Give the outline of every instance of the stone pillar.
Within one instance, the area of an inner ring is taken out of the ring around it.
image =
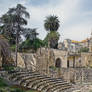
[[[50,52],[49,51],[49,47],[47,50],[48,52],[47,63],[46,69],[47,67],[46,72],[49,77],[49,56]]]
[[[61,76],[61,69],[59,67],[57,71],[58,73],[57,77],[58,76],[59,79]]]
[[[75,68],[75,55],[73,58],[73,68]]]

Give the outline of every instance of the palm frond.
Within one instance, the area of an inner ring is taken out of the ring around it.
[[[49,16],[45,18],[47,19],[43,21],[45,22],[44,25],[44,26],[47,31],[57,31],[60,25],[59,23],[60,21],[59,22],[58,17],[53,15],[54,16]]]

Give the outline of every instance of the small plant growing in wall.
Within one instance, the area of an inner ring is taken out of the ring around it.
[[[54,66],[50,66],[49,68],[55,71],[57,68]]]

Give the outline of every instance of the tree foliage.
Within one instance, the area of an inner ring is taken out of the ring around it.
[[[15,36],[16,34],[16,66],[17,64],[17,52],[18,48],[19,38],[21,33],[24,29],[23,26],[26,25],[27,25],[27,21],[26,18],[29,18],[29,13],[27,12],[25,7],[20,4],[17,4],[17,6],[13,8],[10,8],[7,13],[3,15],[0,19],[0,23],[1,22],[4,29],[3,30],[4,33],[8,32],[8,33],[12,34],[12,32]]]
[[[86,47],[82,47],[79,52],[88,52],[89,50],[90,49]]]
[[[60,37],[59,33],[55,31],[50,31],[52,32],[48,33],[44,40],[44,44],[45,44],[47,48],[48,44],[48,41],[51,43],[49,44],[51,48],[52,48],[56,49],[58,44],[59,37]]]
[[[53,15],[54,16],[49,16],[45,18],[47,19],[43,22],[45,22],[44,25],[44,26],[47,31],[57,31],[60,25],[59,22],[58,17]]]
[[[26,39],[35,40],[36,39],[38,34],[36,30],[38,29],[34,28],[30,29],[32,28],[26,28],[24,34],[24,35]]]
[[[59,21],[57,16],[48,16],[44,22],[45,22],[44,25],[44,26],[46,30],[47,32],[48,30],[48,33],[45,39],[44,38],[44,42],[47,46],[49,41],[49,46],[52,48],[57,48],[59,37],[60,36],[58,32],[57,31],[60,26]]]
[[[44,45],[43,41],[38,38],[37,38],[34,40],[27,39],[21,44],[19,49],[21,50],[19,51],[27,51],[31,50],[35,51],[39,48],[44,46]]]

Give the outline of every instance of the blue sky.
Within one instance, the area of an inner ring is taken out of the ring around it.
[[[44,39],[44,36],[45,38],[47,32],[45,30],[43,24],[44,26],[44,21],[46,17],[46,16],[51,15],[57,15],[60,21],[60,25],[61,25],[58,31],[59,31],[60,35],[61,35],[60,40],[61,42],[64,39],[70,38],[68,39],[78,40],[78,41],[86,39],[88,36],[89,38],[92,31],[92,0],[0,0],[0,16],[6,12],[7,12],[8,8],[10,8],[16,6],[16,4],[20,3],[24,5],[25,7],[26,5],[27,10],[30,14],[30,19],[27,21],[29,22],[28,27],[33,28],[38,28],[38,30],[37,30],[40,34],[39,33],[39,38]]]

